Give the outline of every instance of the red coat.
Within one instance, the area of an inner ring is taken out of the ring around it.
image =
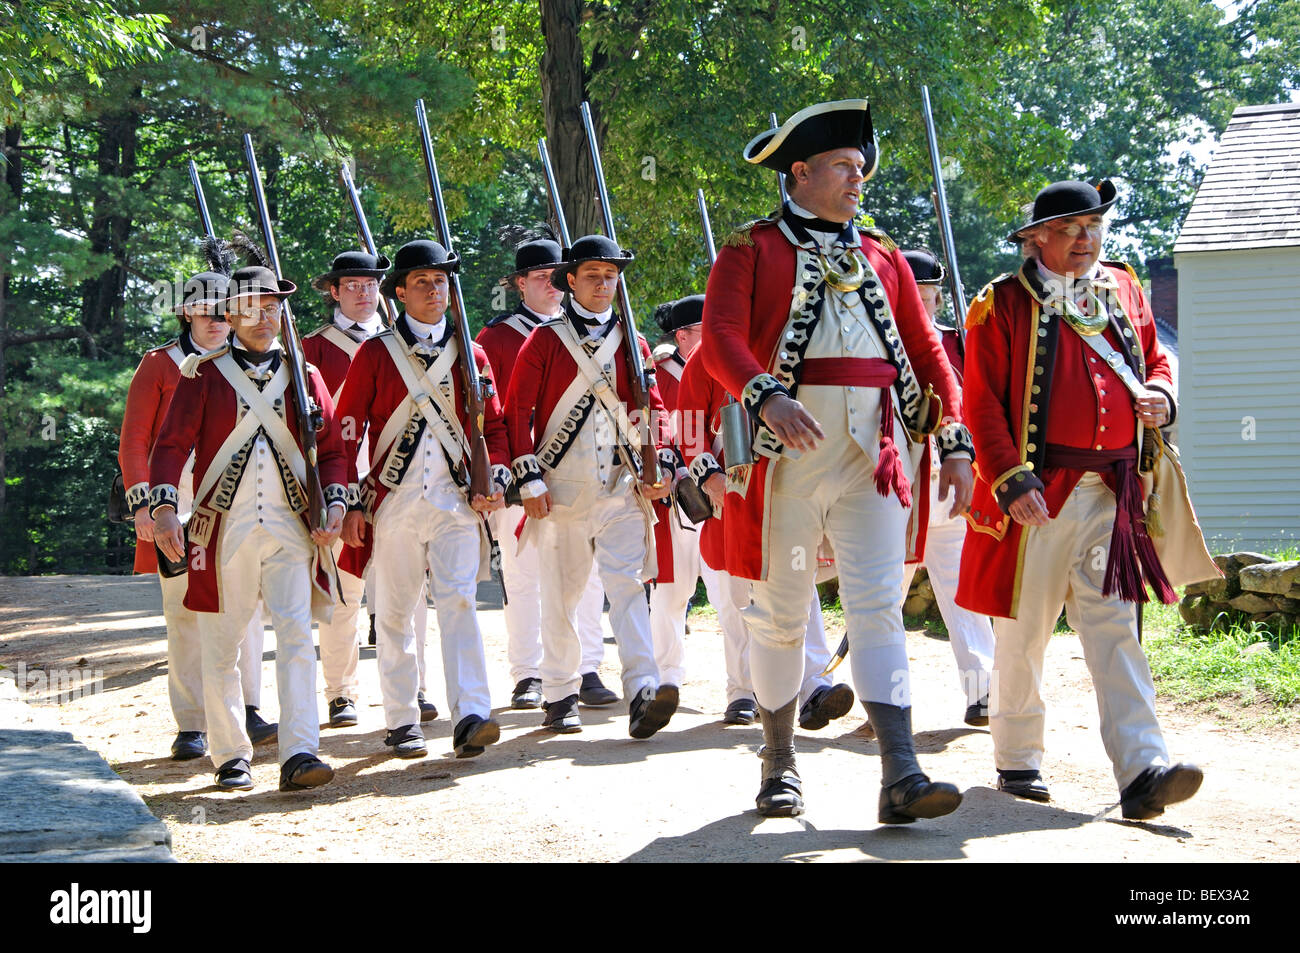
[[[796,249],[774,220],[758,223],[731,236],[720,251],[709,277],[704,310],[702,349],[706,370],[734,395],[747,398],[745,387],[761,375],[771,375],[777,368],[782,337],[791,319],[791,301],[796,279]],[[924,309],[909,265],[896,247],[887,248],[881,239],[860,230],[860,248],[879,278],[893,314],[904,355],[920,390],[929,386],[942,401],[945,420],[961,421],[959,390],[937,333]],[[731,529],[745,541],[738,549],[738,563],[727,568],[734,574],[753,579],[766,579],[768,555],[764,532],[774,460],[763,455],[755,465],[741,505],[729,506],[728,520],[739,523]],[[959,443],[941,443],[941,453],[967,448]],[[953,432],[965,436],[959,425]],[[918,431],[929,425],[917,423]]]
[[[149,479],[154,488],[176,485],[191,449],[195,451],[194,479],[196,495],[210,467],[226,467],[230,461],[214,457],[238,422],[237,395],[222,373],[208,361],[202,362],[192,378],[181,376],[152,454]],[[222,612],[220,586],[216,571],[219,565],[220,512],[212,522],[206,547],[195,539],[198,510],[208,505],[221,484],[217,481],[203,499],[195,499],[196,517],[190,521],[189,580],[184,606],[198,612]],[[322,409],[324,426],[316,435],[318,467],[322,488],[334,488],[340,496],[347,483],[347,463],[332,400],[319,371],[308,366],[309,394]],[[285,392],[285,421],[301,451],[297,420],[290,389]],[[310,528],[308,511],[300,514],[305,528]],[[325,580],[318,574],[317,585],[326,586]],[[209,357],[226,353],[223,348]]]
[[[180,377],[177,359],[173,355],[182,356],[179,341],[173,340],[146,353],[136,371],[129,387],[119,442],[119,463],[126,490],[145,483],[146,498],[140,501],[135,495],[128,496],[128,508],[134,509],[146,502],[150,477],[149,458]],[[139,573],[156,573],[157,558],[154,544],[137,539],[134,572]]]
[[[1023,526],[1006,515],[1009,504],[1029,489],[1040,489],[1050,514],[1054,519],[1079,480],[1080,471],[1044,467],[1042,458],[1048,444],[1092,450],[1117,449],[1136,444],[1136,416],[1132,399],[1116,373],[1058,318],[1043,322],[1041,305],[1019,274],[1003,276],[984,288],[971,305],[967,320],[964,396],[965,417],[977,447],[976,484],[970,513],[956,601],[964,607],[987,615],[1014,618],[1017,612],[1024,543]],[[1123,264],[1104,263],[1106,272],[1115,283],[1115,296],[1129,321],[1117,331],[1113,325],[1103,335],[1121,353],[1137,340],[1148,387],[1166,393],[1172,411],[1175,407],[1168,359],[1158,343],[1153,316],[1136,276]],[[1034,260],[1027,260],[1025,268],[1036,269]]]
[[[341,396],[341,390],[352,360],[348,353],[323,333],[330,327],[335,327],[332,322],[313,331],[302,338],[303,351],[306,359],[318,369],[332,396]]]
[[[352,361],[338,406],[338,418],[342,427],[348,462],[348,483],[355,486],[358,481],[356,462],[360,441],[368,432],[375,441],[393,412],[408,394],[407,387],[384,342],[385,338],[397,332],[385,331],[365,342]],[[495,394],[485,402],[483,431],[491,463],[508,469],[510,459],[505,424],[499,399]],[[361,493],[368,521],[373,523],[390,489],[379,480],[389,457],[400,441],[400,437],[388,445],[381,458],[371,460],[371,469]],[[451,365],[454,406],[462,427],[468,432],[469,420],[462,383],[461,355]],[[373,534],[366,534],[367,545],[361,549],[345,546],[339,565],[357,576],[361,575],[368,560]],[[474,359],[480,375],[492,380],[492,369],[484,349],[473,343]],[[463,453],[460,460],[452,461],[453,469],[461,465],[468,474],[469,460]]]
[[[545,437],[545,428],[560,399],[579,373],[576,363],[554,329],[553,324],[568,318],[562,317],[540,325],[530,336],[517,356],[506,399],[506,416],[516,480],[527,481],[544,478],[535,455]],[[651,435],[657,448],[671,447],[673,431],[657,384],[650,391]],[[627,362],[627,340],[622,340],[613,356],[616,392],[631,416],[636,410]],[[672,581],[672,562],[665,508],[661,507],[655,529],[659,573],[655,580],[666,583]],[[637,338],[643,361],[652,365],[651,351],[643,336],[638,333]]]
[[[509,320],[516,314],[522,314],[522,304],[521,310],[509,315],[501,315],[489,322],[477,335],[476,341],[485,351],[500,389],[498,395],[504,407],[506,392],[513,374],[515,362],[528,336],[520,332]],[[535,324],[544,319],[530,313],[526,316],[529,322]]]
[[[721,424],[719,413],[730,397],[716,378],[709,374],[701,357],[702,348],[698,348],[685,365],[677,395],[678,406],[681,416],[677,436],[677,445],[693,478],[702,485],[711,473],[717,472],[727,466],[721,451]],[[701,558],[711,569],[728,572],[727,506],[734,500],[741,500],[736,493],[728,492],[721,515],[706,520],[699,528]]]

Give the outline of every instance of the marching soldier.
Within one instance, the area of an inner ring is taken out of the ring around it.
[[[742,544],[729,570],[755,580],[747,619],[751,635],[751,672],[764,730],[762,784],[756,801],[760,815],[794,815],[804,810],[793,745],[796,698],[804,670],[802,644],[819,543],[827,536],[835,551],[855,682],[879,741],[883,773],[878,816],[881,823],[906,823],[953,812],[962,798],[953,784],[931,782],[917,763],[912,740],[908,666],[900,598],[914,468],[922,449],[912,436],[940,427],[940,498],[954,490],[957,513],[968,504],[971,482],[971,441],[959,422],[959,391],[904,258],[885,234],[854,226],[863,182],[876,170],[877,148],[865,99],[808,106],[779,129],[761,132],[746,146],[745,159],[786,174],[790,197],[777,214],[729,236],[709,277],[701,351],[706,369],[742,400],[758,427],[754,445],[759,458],[726,506]],[[939,398],[950,422],[924,420],[927,390]]]
[[[506,404],[514,471],[527,517],[521,542],[535,532],[542,568],[543,659],[541,667],[546,713],[543,725],[556,733],[581,731],[578,700],[581,647],[576,628],[575,613],[594,558],[611,605],[610,615],[622,665],[624,696],[629,702],[629,733],[636,738],[648,738],[668,723],[678,704],[678,686],[661,682],[655,662],[648,607],[641,580],[654,575],[654,542],[648,501],[671,493],[671,479],[656,488],[640,482],[640,437],[632,423],[632,385],[624,348],[639,347],[645,361],[650,359],[649,347],[640,335],[628,342],[613,304],[620,275],[634,257],[603,236],[591,235],[576,240],[550,278],[554,286],[569,293],[562,316],[539,325],[519,352]],[[671,438],[659,392],[650,388],[651,440],[663,447]],[[670,475],[675,469],[675,453],[666,452]]]
[[[508,505],[490,518],[502,555],[502,575],[506,592],[504,614],[508,640],[507,655],[513,683],[512,707],[519,710],[541,708],[543,697],[539,668],[542,658],[540,573],[536,546],[520,547],[514,533],[525,516],[522,505]],[[561,314],[563,294],[549,279],[554,268],[561,263],[561,249],[557,242],[544,238],[524,242],[515,250],[515,270],[501,282],[519,293],[521,301],[515,312],[501,315],[486,324],[475,340],[486,352],[502,396],[507,394],[517,355],[530,334],[540,324]],[[601,620],[604,597],[598,572],[594,565],[576,612],[581,649],[579,702],[594,707],[617,703],[619,697],[603,685],[597,671],[605,653]]]
[[[184,605],[198,613],[206,711],[218,787],[251,790],[251,745],[242,722],[239,664],[241,638],[261,596],[277,634],[276,666],[280,713],[279,734],[280,790],[289,791],[322,785],[332,779],[334,771],[317,757],[319,727],[315,697],[316,660],[311,631],[313,608],[326,613],[336,597],[329,549],[341,528],[346,496],[346,469],[332,402],[319,372],[307,367],[306,391],[321,409],[324,425],[317,435],[317,458],[328,515],[323,529],[311,529],[311,504],[304,493],[306,466],[297,428],[298,411],[289,396],[290,369],[277,340],[284,301],[297,287],[265,267],[249,266],[233,273],[222,308],[232,321],[235,339],[228,348],[186,359],[174,400],[163,424],[151,461],[151,505],[159,548],[170,560],[188,559],[189,585]],[[196,508],[184,540],[177,516],[177,483],[190,449],[195,451]]]
[[[959,516],[952,516],[938,500],[938,474],[932,472],[928,495],[928,522],[924,563],[910,563],[905,567],[903,594],[908,592],[917,567],[923,564],[926,568],[957,664],[959,677],[966,699],[965,723],[974,726],[987,726],[989,719],[989,681],[994,649],[993,627],[988,617],[962,608],[955,603],[962,549],[966,533],[966,522]],[[958,330],[941,323],[942,287],[947,272],[933,254],[925,250],[906,250],[903,254],[913,272],[924,307],[940,335],[946,355],[960,385],[963,363]],[[932,456],[938,451],[931,446]]]
[[[187,356],[205,354],[224,346],[231,328],[220,308],[229,279],[224,272],[212,271],[197,274],[184,283],[182,301],[174,307],[182,326],[176,339],[146,353],[133,377],[128,392],[119,445],[119,463],[125,480],[128,509],[133,512],[137,543],[134,571],[159,574],[168,639],[168,693],[178,732],[171,749],[173,760],[188,760],[206,755],[207,748],[198,624],[195,614],[183,605],[188,580],[182,565],[179,572],[159,564],[154,543],[154,522],[149,513],[149,458],[180,376],[179,367]],[[277,725],[265,723],[257,710],[260,702],[264,627],[260,610],[252,615],[240,656],[241,679],[244,693],[246,729],[255,745],[275,738]],[[193,458],[188,458],[177,490],[180,518],[189,518],[193,497]],[[214,260],[213,267],[226,264]]]
[[[1139,281],[1124,263],[1100,261],[1105,214],[1117,197],[1112,182],[1060,181],[1038,192],[1027,224],[1008,236],[1026,256],[1018,273],[997,278],[972,302],[967,318],[966,413],[979,455],[980,471],[970,514],[957,599],[960,605],[996,617],[991,730],[1000,791],[1042,802],[1050,797],[1040,772],[1044,748],[1044,708],[1040,690],[1045,649],[1063,603],[1082,644],[1097,696],[1102,739],[1120,791],[1123,818],[1143,821],[1196,794],[1203,772],[1193,764],[1172,764],[1156,718],[1154,685],[1139,639],[1137,603],[1147,601],[1147,582],[1165,602],[1175,595],[1148,531],[1153,499],[1145,499],[1141,473],[1152,468],[1144,449],[1176,412],[1170,369]],[[1161,487],[1162,519],[1169,520],[1180,502],[1192,523],[1190,504],[1178,487]]]
[[[362,548],[372,532],[376,606],[377,653],[387,728],[385,742],[399,758],[421,757],[428,753],[420,723],[417,641],[411,619],[428,577],[435,601],[456,758],[475,757],[499,739],[499,726],[492,718],[485,659],[475,607],[477,580],[486,577],[490,543],[482,516],[504,505],[500,495],[469,497],[468,409],[453,321],[448,319],[449,274],[459,268],[459,257],[434,241],[416,240],[401,247],[379,293],[396,296],[405,307],[392,329],[374,337],[360,347],[347,374],[339,410],[350,461],[355,459],[362,434],[369,430],[371,470],[359,495],[363,509],[350,511],[345,521],[344,542]],[[509,483],[507,442],[498,399],[494,395],[485,401],[484,433],[493,462],[493,479],[501,492]],[[480,375],[491,381],[491,369],[482,348],[475,347],[471,356]]]

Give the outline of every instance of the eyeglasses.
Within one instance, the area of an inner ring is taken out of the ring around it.
[[[278,301],[268,306],[260,309],[244,307],[237,307],[229,309],[229,313],[255,321],[263,319],[274,320],[280,316],[282,311],[282,303]]]
[[[368,280],[350,280],[340,282],[340,287],[351,294],[360,294],[364,292],[377,293],[378,287],[378,282],[372,279]]]
[[[1085,233],[1094,238],[1100,238],[1104,233],[1104,223],[1085,224],[1075,222],[1073,223],[1048,223],[1049,230],[1058,235],[1076,239]]]

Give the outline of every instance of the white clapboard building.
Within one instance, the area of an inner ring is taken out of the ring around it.
[[[1178,327],[1181,387],[1178,438],[1194,503],[1212,551],[1245,548],[1269,551],[1300,543],[1300,103],[1237,108],[1217,147],[1173,250],[1178,277]]]

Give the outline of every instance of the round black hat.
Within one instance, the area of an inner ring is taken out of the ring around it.
[[[863,177],[868,180],[875,173],[878,163],[878,154],[868,100],[852,99],[817,104],[798,111],[777,129],[767,129],[756,136],[746,145],[743,156],[746,161],[789,175],[793,162],[804,161],[816,154],[842,148],[858,148],[864,156]]]
[[[946,279],[946,270],[943,265],[933,253],[925,249],[905,250],[903,254],[911,269],[918,285],[939,285]]]
[[[448,252],[440,243],[429,240],[416,240],[403,245],[396,253],[392,272],[381,282],[380,293],[386,297],[393,297],[398,281],[414,270],[433,269],[441,270],[450,274],[459,271],[460,257],[454,252]]]
[[[1085,215],[1102,214],[1113,205],[1117,197],[1117,190],[1110,179],[1102,181],[1096,186],[1078,180],[1064,180],[1050,184],[1037,193],[1030,214],[1030,221],[1007,236],[1007,240],[1014,243],[1022,242],[1025,231],[1055,219]]]
[[[671,333],[683,328],[699,325],[703,319],[704,295],[691,295],[678,300],[672,303],[661,318],[658,310],[655,317],[660,318],[661,329],[666,333]]]
[[[255,265],[241,268],[233,272],[229,278],[224,301],[228,302],[241,297],[267,295],[274,296],[282,300],[296,292],[297,286],[292,282],[285,279],[277,279],[272,269]]]
[[[227,297],[227,287],[230,280],[228,276],[217,272],[206,271],[198,273],[187,280],[182,287],[180,299],[172,310],[179,314],[185,306],[210,304],[219,306]]]
[[[501,279],[501,283],[509,285],[514,279],[535,270],[554,268],[562,263],[562,250],[558,242],[545,238],[523,242],[515,249],[515,270]]]
[[[385,273],[391,266],[391,262],[386,256],[380,255],[376,256],[360,250],[350,250],[338,254],[333,260],[330,271],[312,279],[311,286],[326,293],[334,281],[344,277],[362,277],[382,279]]]
[[[617,265],[621,273],[634,259],[632,252],[620,248],[616,243],[601,235],[588,235],[577,239],[570,248],[563,250],[562,262],[554,268],[551,277],[552,285],[566,292],[570,290],[565,276],[585,262],[603,262]]]

